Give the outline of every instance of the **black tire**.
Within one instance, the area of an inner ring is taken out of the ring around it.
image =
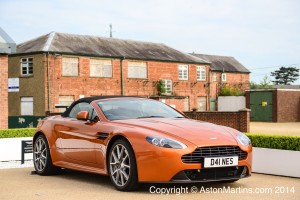
[[[33,162],[36,173],[40,175],[49,175],[56,174],[59,172],[60,168],[57,167],[52,164],[51,153],[50,155],[50,150],[46,137],[43,135],[39,135],[35,141],[33,147]]]
[[[107,161],[107,164],[111,181],[118,191],[132,191],[137,189],[138,187],[138,179],[136,163],[134,152],[129,142],[124,139],[119,139],[115,141],[110,149]],[[119,148],[119,155],[116,155],[118,151]]]

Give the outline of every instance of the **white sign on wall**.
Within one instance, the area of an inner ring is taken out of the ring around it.
[[[19,78],[8,78],[8,92],[19,92]]]

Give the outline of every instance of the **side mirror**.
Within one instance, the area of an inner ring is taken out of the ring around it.
[[[87,121],[89,116],[89,112],[87,111],[81,111],[77,113],[76,117],[78,120],[82,120]]]

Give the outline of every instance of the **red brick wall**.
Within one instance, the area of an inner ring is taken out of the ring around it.
[[[55,57],[53,56],[49,56],[49,64],[50,86],[50,93],[51,99],[50,106],[51,104],[50,110],[58,112],[58,110],[54,108],[54,105],[59,103],[59,95],[73,95],[75,99],[79,99],[80,95],[88,96],[107,95],[121,95],[120,70],[120,64],[119,60],[113,60],[113,76],[110,78],[100,78],[90,77],[90,71],[89,66],[90,59],[87,57],[79,57],[79,76],[74,77],[70,77],[62,76],[62,56]],[[47,80],[47,70],[45,70],[45,79]],[[48,110],[47,106],[47,102],[45,110]],[[46,102],[47,100],[47,91],[46,93]],[[45,64],[47,68],[47,61]],[[47,86],[47,81],[45,83]]]
[[[277,90],[277,106],[276,104],[277,110],[277,122],[295,122],[300,121],[300,91],[291,91]],[[274,98],[273,101],[274,103]]]
[[[125,91],[124,95],[133,95],[150,96],[157,95],[157,88],[155,83],[160,80],[165,79],[172,80],[173,84],[173,96],[180,96],[189,97],[190,101],[190,111],[193,107],[197,107],[197,96],[208,96],[208,88],[204,87],[207,81],[197,81],[196,69],[196,65],[189,64],[189,75],[188,80],[179,80],[178,75],[178,67],[179,63],[157,62],[151,61],[147,62],[148,66],[148,80],[130,79],[127,78],[128,71],[127,65],[127,61],[123,61],[124,71],[124,77],[125,83],[124,85]],[[180,104],[175,104],[177,108],[181,108],[181,101],[177,100],[173,100]],[[207,71],[209,71],[209,67],[206,65]],[[174,104],[171,102],[165,102],[169,104]]]
[[[227,126],[233,128],[242,132],[250,132],[250,111],[249,109],[245,109],[237,112],[184,112],[187,116],[193,119],[203,121],[209,122],[220,125]]]
[[[54,104],[59,103],[59,95],[74,95],[76,101],[79,97],[79,95],[91,96],[100,95],[121,95],[120,63],[118,59],[113,60],[113,78],[96,78],[90,77],[90,57],[79,57],[79,77],[62,77],[62,57],[60,56],[55,57],[51,55],[49,57],[49,66],[51,111],[57,112],[58,110],[54,108]],[[124,96],[155,96],[158,94],[157,87],[157,82],[162,79],[168,79],[173,81],[173,95],[189,97],[190,101],[189,105],[191,110],[192,108],[197,107],[197,96],[208,96],[208,88],[206,86],[207,81],[197,81],[196,72],[196,65],[189,64],[189,80],[178,80],[178,67],[179,63],[159,62],[149,61],[147,62],[148,72],[148,79],[136,79],[128,78],[128,60],[123,60],[123,67],[124,91]],[[178,109],[183,109],[183,103],[178,100],[168,100],[167,104],[175,104]],[[47,79],[47,70],[45,70],[45,79]],[[45,66],[47,69],[47,62],[45,62]],[[47,89],[47,82],[46,80],[45,86]],[[45,110],[48,110],[46,103]],[[207,72],[209,71],[209,67],[207,66]],[[47,103],[47,91],[46,93],[46,101]],[[45,61],[47,61],[47,57],[45,57]]]
[[[0,109],[1,113],[0,118],[0,129],[4,129],[8,128],[8,56],[6,55],[1,55],[0,53],[0,71],[1,69],[0,78]]]
[[[248,89],[250,89],[250,75],[245,73],[230,73],[226,72],[226,81],[221,83],[230,87],[238,87],[243,92]],[[220,91],[221,79],[221,72],[211,72],[211,76],[210,74],[211,80],[211,96],[213,97],[217,97]],[[217,73],[217,81],[213,81],[213,74],[216,73]]]
[[[144,96],[146,97],[157,96],[157,81],[164,79],[172,80],[173,84],[173,96],[189,97],[189,110],[191,110],[198,107],[197,98],[200,97],[207,97],[207,108],[209,111],[209,97],[216,98],[220,87],[220,79],[221,73],[218,72],[217,81],[212,82],[209,87],[208,80],[212,80],[212,74],[209,75],[209,65],[206,66],[207,78],[205,81],[197,81],[196,67],[199,65],[192,64],[188,64],[189,68],[189,75],[188,80],[179,80],[178,75],[178,67],[179,63],[147,61],[148,76],[147,79],[136,79],[128,78],[128,60],[123,60],[123,69],[124,91],[124,96]],[[75,77],[62,77],[62,56],[56,56],[50,55],[47,63],[47,55],[45,55],[44,64],[45,70],[45,103],[45,110],[48,110],[48,82],[47,65],[49,65],[50,89],[50,108],[51,112],[58,112],[59,110],[54,108],[54,105],[59,103],[59,95],[73,95],[76,101],[80,95],[88,96],[103,95],[121,95],[120,60],[116,59],[112,60],[113,68],[113,76],[110,78],[102,78],[90,77],[90,57],[79,57],[79,76]],[[233,73],[227,73],[227,79],[226,83],[235,86],[239,86],[243,90],[249,87],[249,74]],[[171,100],[169,99],[165,102],[170,105],[175,104],[177,109],[182,110],[184,109],[183,99]]]

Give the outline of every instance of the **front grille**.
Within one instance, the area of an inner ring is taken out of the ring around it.
[[[184,155],[182,157],[182,161],[185,163],[203,163],[205,157],[214,157],[233,156],[238,156],[239,160],[242,160],[246,158],[247,156],[247,152],[243,151],[237,146],[213,146],[209,147],[200,147],[196,149],[193,153]]]

